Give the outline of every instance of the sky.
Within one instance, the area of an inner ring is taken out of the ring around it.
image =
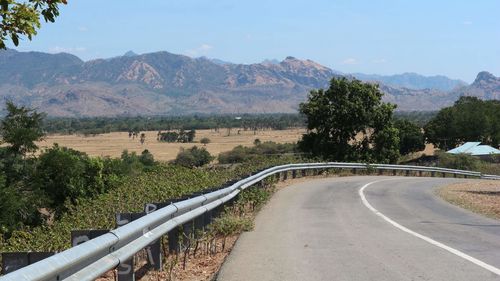
[[[256,63],[266,59],[283,59],[288,56],[312,60],[336,70],[348,73],[360,72],[386,75],[407,72],[414,72],[425,75],[444,75],[469,82],[473,81],[479,71],[486,70],[500,77],[500,1],[496,0],[329,0],[239,0],[98,0],[68,0],[68,5],[61,8],[61,14],[54,23],[43,24],[33,41],[23,40],[16,49],[20,51],[69,52],[85,60],[118,56],[130,50],[139,53],[163,51],[195,57],[206,56],[236,63]]]

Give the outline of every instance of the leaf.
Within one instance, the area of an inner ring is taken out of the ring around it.
[[[19,39],[17,34],[13,33],[12,35],[11,33],[11,38],[15,46],[18,46],[19,44]]]

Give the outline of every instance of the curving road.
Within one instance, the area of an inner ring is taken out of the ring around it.
[[[217,280],[370,280],[500,280],[500,222],[477,215],[444,202],[433,194],[435,188],[458,180],[451,179],[429,178],[354,177],[312,180],[290,186],[277,192],[257,217],[254,231],[242,235],[220,271]]]

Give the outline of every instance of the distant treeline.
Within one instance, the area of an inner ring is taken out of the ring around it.
[[[71,134],[75,133],[88,134],[98,134],[119,131],[129,131],[138,132],[143,131],[174,130],[208,129],[237,128],[243,128],[247,130],[262,130],[266,129],[281,130],[291,128],[296,128],[305,127],[305,121],[304,117],[297,114],[245,114],[241,115],[203,115],[181,116],[121,117],[70,118],[47,118],[44,123],[44,130],[48,133],[56,133]]]
[[[406,120],[411,122],[421,127],[425,126],[426,124],[438,114],[438,111],[397,111],[393,113],[396,120]]]
[[[44,130],[48,133],[53,133],[72,134],[76,133],[85,134],[99,134],[120,131],[138,132],[143,131],[174,130],[188,130],[234,128],[243,128],[247,130],[263,130],[267,129],[280,130],[292,128],[302,128],[306,126],[304,117],[299,114],[244,114],[242,115],[203,115],[181,116],[123,117],[105,117],[83,118],[47,118],[44,122]],[[430,121],[437,113],[432,111],[413,111],[411,112],[395,112],[395,118],[407,120],[412,122],[422,127]]]

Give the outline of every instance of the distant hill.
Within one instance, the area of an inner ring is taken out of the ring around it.
[[[385,84],[389,86],[400,87],[417,90],[430,89],[438,90],[443,91],[451,91],[460,87],[466,86],[468,84],[461,80],[451,79],[445,76],[440,75],[436,76],[424,76],[414,73],[406,73],[394,75],[387,76],[372,74],[367,74],[355,73],[351,75],[363,81],[372,81],[379,82]]]
[[[129,115],[156,115],[202,113],[257,113],[296,112],[300,102],[305,101],[308,93],[312,89],[327,87],[331,78],[339,76],[338,72],[312,61],[288,57],[279,62],[266,62],[254,64],[237,64],[216,62],[207,58],[192,58],[167,52],[158,52],[138,55],[130,51],[123,56],[85,62],[70,54],[49,54],[37,52],[19,52],[12,50],[0,51],[0,99],[9,99],[21,104],[36,107],[52,116],[106,116]],[[488,98],[498,97],[498,79],[490,74],[481,73],[471,86],[463,86],[457,91],[444,91],[437,89],[414,89],[382,83],[381,88],[386,94],[383,99],[398,104],[400,110],[433,110],[453,103],[460,94],[476,95]]]
[[[496,99],[500,100],[500,78],[495,76],[489,72],[483,71],[478,74],[474,82],[469,86],[463,87],[455,91],[457,95],[475,96],[484,99]]]

